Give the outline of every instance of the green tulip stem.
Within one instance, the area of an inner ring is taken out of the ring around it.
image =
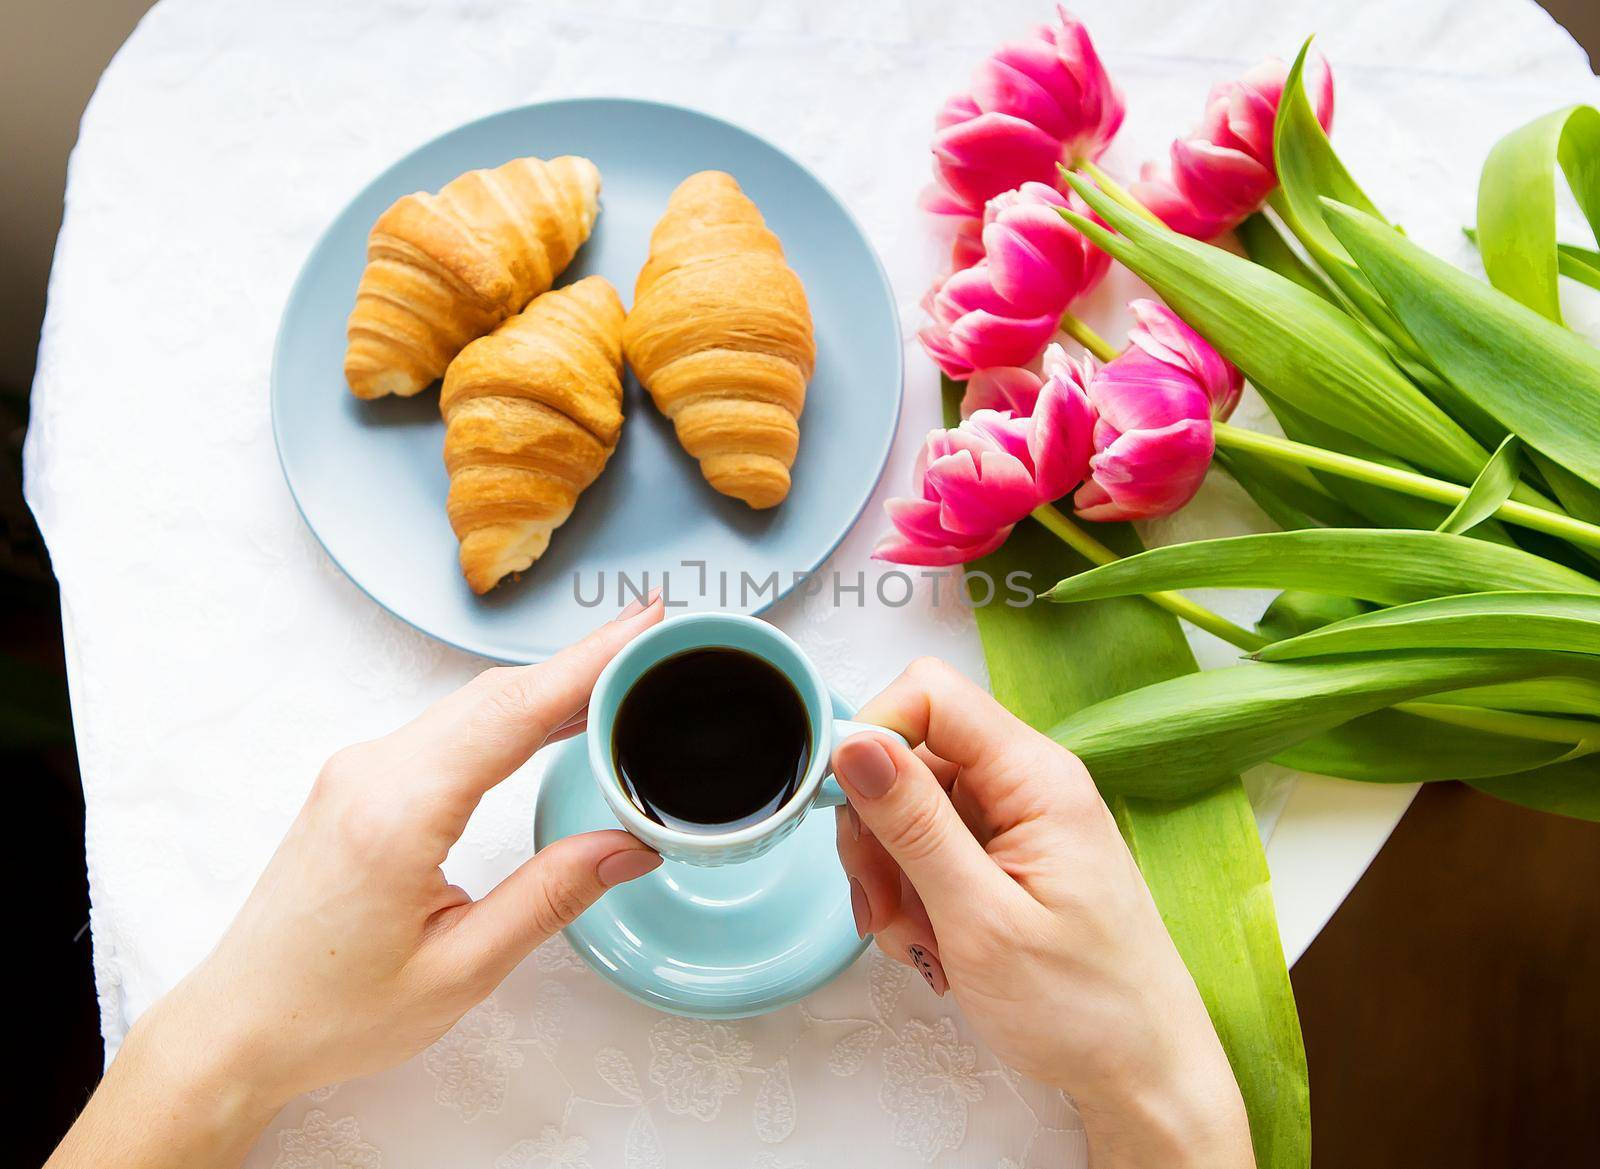
[[[1145,594],[1147,599],[1177,616],[1241,649],[1253,651],[1269,644],[1269,640],[1239,626],[1177,592],[1164,591]],[[1118,554],[1097,540],[1051,503],[1036,508],[1032,516],[1071,548],[1097,566],[1108,564],[1121,558]]]
[[[1088,352],[1103,362],[1108,362],[1119,356],[1119,351],[1082,320],[1069,311],[1062,315],[1058,328],[1083,345]]]
[[[1452,506],[1466,497],[1470,488],[1413,472],[1224,423],[1213,424],[1216,446],[1247,452],[1282,463],[1302,466]],[[1572,517],[1561,511],[1512,500],[1503,501],[1494,514],[1502,521],[1537,530],[1592,548],[1600,548],[1600,527]]]

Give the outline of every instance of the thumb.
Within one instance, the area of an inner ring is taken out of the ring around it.
[[[571,923],[609,889],[644,875],[661,865],[661,856],[627,833],[615,829],[582,834],[555,841],[532,856],[466,911],[454,932],[488,970],[501,978],[540,944]]]
[[[833,752],[834,771],[858,816],[896,862],[917,891],[937,925],[940,915],[973,903],[974,889],[996,878],[998,871],[958,814],[938,780],[909,748],[884,736],[864,732],[845,740]]]

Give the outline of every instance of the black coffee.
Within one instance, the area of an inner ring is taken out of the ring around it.
[[[722,832],[758,822],[780,808],[795,792],[809,764],[811,730],[803,698],[785,675],[764,660],[736,649],[707,648],[688,651],[660,661],[644,673],[623,698],[615,720],[612,743],[615,766],[632,801],[651,819],[671,828],[694,832]]]

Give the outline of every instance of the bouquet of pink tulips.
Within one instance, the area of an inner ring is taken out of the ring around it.
[[[1260,1165],[1305,1165],[1309,1158],[1304,1060],[1253,829],[1237,772],[1266,760],[1366,783],[1461,779],[1497,796],[1550,811],[1600,820],[1600,351],[1562,325],[1561,280],[1600,288],[1600,251],[1556,239],[1557,170],[1600,234],[1600,112],[1583,106],[1559,111],[1505,136],[1484,164],[1475,229],[1489,284],[1428,255],[1385,220],[1332,150],[1334,75],[1307,45],[1292,66],[1271,60],[1212,90],[1199,127],[1124,187],[1096,164],[1122,122],[1124,103],[1083,27],[1059,9],[1057,22],[997,51],[936,119],[934,186],[922,201],[951,238],[952,270],[929,292],[923,346],[945,374],[948,428],[928,436],[910,498],[891,500],[880,557],[901,563],[1060,573],[1060,581],[1032,611],[987,606],[977,613],[997,695],[1083,757],[1112,805],[1217,1023],[1247,1098]],[[1215,461],[1282,530],[1143,550],[1126,523],[1166,515],[1189,503]],[[1161,297],[1131,304],[1135,325],[1121,348],[1103,340],[1071,311],[1114,261],[1125,265]],[[1276,589],[1279,595],[1253,630],[1237,626],[1176,591],[1196,586]],[[1240,665],[1197,673],[1170,613],[1245,650]],[[1271,409],[1281,435],[1228,423],[1246,379]],[[1208,241],[1233,232],[1232,250]]]

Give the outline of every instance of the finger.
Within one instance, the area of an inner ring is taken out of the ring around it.
[[[960,781],[961,769],[959,765],[936,755],[923,743],[912,749],[916,757],[925,764],[951,798],[952,803],[965,824],[983,846],[995,835],[996,829],[988,812],[980,803],[974,793],[972,783],[963,785]]]
[[[960,765],[937,755],[922,742],[914,747],[914,753],[927,767],[946,791],[950,791],[958,778],[961,769]]]
[[[849,737],[834,750],[833,769],[861,820],[912,883],[935,916],[946,910],[956,914],[1000,881],[1000,875],[956,812],[943,788],[926,766],[903,744],[869,732]]]
[[[942,997],[949,986],[939,953],[938,940],[928,914],[914,887],[906,881],[900,899],[901,907],[895,918],[876,935],[876,944],[887,957],[909,966],[916,971],[936,994]]]
[[[586,722],[588,714],[588,704],[586,704],[564,722],[551,734],[553,735],[572,726]]]
[[[606,830],[560,839],[535,854],[481,899],[467,907],[451,936],[451,944],[467,947],[470,965],[498,981],[534,948],[571,923],[608,889],[641,876],[660,866],[660,856],[624,831]]]
[[[558,729],[582,711],[601,671],[629,640],[661,621],[664,609],[658,598],[634,614],[610,622],[541,664],[490,669],[394,735],[409,756],[413,771],[430,781],[443,780],[443,795],[465,819],[482,795],[517,769]]]
[[[555,744],[584,734],[587,729],[587,719],[581,719],[576,721],[571,721],[551,733],[545,740],[545,745]]]
[[[991,810],[986,806],[974,784],[958,779],[948,790],[951,801],[957,812],[979,843],[986,848],[999,829]]]
[[[836,843],[841,864],[851,884],[852,907],[858,934],[863,937],[884,927],[900,910],[901,870],[876,838],[869,833],[860,831],[859,819],[846,805],[836,811]]]
[[[915,662],[856,715],[857,720],[894,729],[957,769],[953,797],[983,839],[1037,816],[1069,820],[1083,805],[1100,801],[1086,769],[1075,756],[1010,713],[987,692],[941,661],[926,657]]]
[[[445,912],[471,904],[472,898],[464,889],[457,885],[447,883],[440,891],[438,902],[432,912],[436,914]]]
[[[933,755],[959,768],[982,768],[1002,745],[1022,734],[1036,734],[983,689],[940,660],[925,657],[914,662],[883,691],[867,703],[854,718],[858,721],[886,727],[903,734],[910,743],[925,745]]]

